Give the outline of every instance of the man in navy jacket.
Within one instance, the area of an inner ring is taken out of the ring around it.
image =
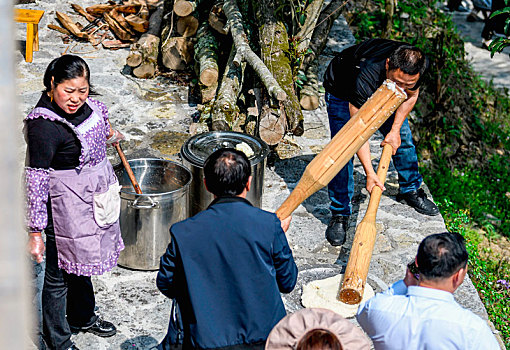
[[[253,207],[245,198],[251,184],[251,169],[249,161],[245,154],[233,149],[220,149],[209,156],[204,165],[205,183],[208,190],[216,197],[207,209],[191,218],[175,224],[170,229],[171,241],[166,252],[161,258],[157,282],[159,290],[174,301],[168,332],[158,349],[172,349],[174,344],[182,344],[182,349],[263,349],[266,338],[275,324],[286,315],[280,292],[287,293],[293,290],[297,279],[297,268],[285,235],[290,223],[290,218],[281,222],[275,214]]]

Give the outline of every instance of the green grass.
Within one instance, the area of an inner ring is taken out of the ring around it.
[[[500,333],[507,349],[510,349],[510,264],[507,260],[487,257],[492,253],[481,246],[482,239],[477,231],[473,229],[473,225],[470,219],[468,211],[459,211],[454,208],[451,202],[446,200],[440,203],[440,208],[448,230],[462,234],[466,240],[466,244],[469,255],[468,273],[482,300],[488,313],[490,319]]]

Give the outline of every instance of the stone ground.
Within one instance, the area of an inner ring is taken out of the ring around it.
[[[189,137],[188,130],[197,107],[188,102],[188,88],[176,85],[162,76],[152,80],[140,80],[131,77],[125,67],[126,49],[117,51],[95,50],[88,44],[63,44],[60,34],[46,28],[46,24],[55,23],[55,9],[72,14],[69,4],[63,0],[39,2],[18,7],[46,10],[40,28],[40,51],[34,53],[34,63],[26,63],[23,58],[24,28],[17,23],[17,38],[20,48],[17,52],[17,85],[21,136],[21,121],[39,99],[45,67],[52,59],[65,52],[81,55],[89,63],[92,74],[92,82],[102,101],[109,107],[112,124],[126,135],[127,141],[122,143],[128,158],[154,156],[181,161],[178,152],[181,144]],[[113,337],[104,339],[88,334],[76,334],[73,339],[80,349],[151,349],[165,336],[171,303],[159,293],[155,285],[156,271],[136,271],[116,266],[111,272],[93,279],[99,313],[118,327],[118,333]],[[364,175],[361,165],[355,162],[355,182],[354,211],[345,248],[332,248],[323,237],[329,218],[327,190],[323,189],[310,197],[294,212],[288,238],[300,271],[297,286],[293,292],[283,296],[288,313],[302,308],[300,301],[302,286],[311,280],[325,278],[340,272],[346,263],[357,223],[362,219],[370,197],[364,188]],[[367,281],[377,292],[383,290],[390,284],[403,277],[406,264],[414,258],[418,244],[426,235],[446,231],[442,216],[430,217],[424,216],[394,200],[398,191],[397,175],[392,166],[388,172],[387,189],[381,199],[377,220],[378,235]],[[271,160],[265,170],[262,208],[275,211],[295,186],[308,163],[329,142],[329,129],[324,101],[314,112],[305,112],[305,132],[303,136],[286,139],[292,154],[291,158]],[[344,20],[340,18],[330,34],[327,48],[321,58],[321,68],[324,69],[334,53],[353,43],[354,39]],[[470,280],[466,279],[455,295],[460,304],[486,319],[487,314]],[[40,293],[43,265],[34,265],[34,289]],[[375,166],[379,159],[381,138],[376,135],[371,141]],[[24,146],[19,146],[20,166],[24,158]],[[97,2],[87,0],[79,3],[84,7]],[[112,163],[118,163],[120,159],[110,152]],[[39,293],[33,300],[37,304]]]

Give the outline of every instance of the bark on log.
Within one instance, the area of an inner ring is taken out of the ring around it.
[[[308,47],[310,50],[303,60],[301,68],[305,72],[308,65],[319,57],[325,46],[331,28],[335,20],[341,13],[341,8],[345,5],[345,0],[332,0],[321,12],[317,21],[318,25],[314,29],[310,43]]]
[[[162,61],[164,66],[172,70],[182,70],[186,69],[188,64],[192,62],[193,56],[193,45],[192,41],[188,38],[178,37],[168,37],[164,41],[161,47],[162,55]]]
[[[197,1],[178,0],[174,3],[173,11],[174,9],[175,14],[182,17],[190,15],[197,7]]]
[[[306,80],[303,84],[303,86],[299,92],[300,100],[300,105],[306,110],[314,110],[318,108],[319,104],[319,92],[317,72],[318,68],[318,62],[319,61],[315,60],[308,65],[305,72]]]
[[[316,24],[321,10],[324,2],[324,0],[313,0],[307,7],[305,10],[305,15],[306,17],[305,22],[296,35],[296,36],[300,41],[298,45],[298,51],[303,52],[308,48],[313,33],[313,29]]]
[[[136,14],[141,18],[147,20],[149,20],[150,15],[148,6],[146,0],[140,0],[140,4],[141,4],[139,12]],[[155,6],[158,7],[157,3],[156,2]]]
[[[218,4],[214,4],[209,13],[208,21],[210,26],[214,29],[219,33],[225,35],[229,33],[226,29],[226,19],[225,14],[222,7]]]
[[[220,87],[218,91],[216,100],[213,107],[211,115],[212,121],[212,130],[231,130],[233,126],[239,111],[237,104],[237,100],[242,87],[243,81],[244,71],[246,64],[243,62],[240,66],[236,66],[233,61],[236,54],[235,46],[233,46],[222,78]]]
[[[395,9],[395,0],[385,0],[385,11],[383,24],[383,28],[384,28],[381,34],[382,39],[383,38],[387,38],[390,36],[392,28],[393,28],[393,17]]]
[[[149,19],[149,30],[141,36],[137,43],[142,57],[141,64],[132,71],[134,75],[139,78],[152,78],[156,72],[158,56],[159,56],[160,32],[163,16],[163,12],[164,1],[160,1]]]
[[[85,11],[82,7],[76,4],[71,4],[71,7],[79,14],[85,17],[89,22],[94,22],[92,21],[96,20],[96,17],[91,15]]]
[[[257,16],[262,26],[259,28],[259,39],[261,50],[261,56],[268,69],[272,73],[276,80],[285,91],[287,95],[287,99],[282,101],[287,121],[289,131],[298,136],[302,135],[304,131],[303,122],[303,116],[300,105],[293,87],[294,83],[289,57],[289,42],[286,28],[281,21],[277,21],[274,15],[275,12],[273,0],[257,0],[261,2],[258,8]]]
[[[184,17],[180,17],[177,21],[176,28],[177,32],[183,37],[190,37],[194,36],[197,32],[198,31],[199,23],[198,19],[193,15],[189,15]]]
[[[128,32],[115,20],[107,13],[103,13],[103,17],[108,25],[111,31],[121,40],[125,41],[129,41],[133,40],[133,36]]]
[[[235,0],[225,0],[223,7],[223,9],[228,20],[228,26],[232,36],[236,49],[241,56],[253,69],[257,74],[267,89],[271,96],[280,101],[287,99],[287,94],[280,86],[271,73],[261,60],[251,49],[248,43],[243,27],[243,20]]]
[[[66,29],[74,35],[79,38],[86,40],[90,40],[90,36],[86,33],[82,32],[75,23],[71,20],[67,14],[57,11],[56,10],[56,15],[58,19],[65,29]]]
[[[51,24],[48,24],[47,27],[54,30],[59,32],[65,35],[73,35],[68,30],[59,26]]]
[[[102,4],[98,4],[86,8],[86,12],[90,14],[91,15],[99,17],[108,12],[112,10],[115,6],[115,5]]]
[[[127,16],[126,15],[125,19],[131,26],[134,30],[140,33],[144,33],[148,30],[149,26],[149,21],[142,18],[133,14],[131,14]]]
[[[218,56],[218,43],[209,26],[206,20],[201,24],[197,33],[197,42],[195,46],[195,60],[199,65],[199,79],[201,83],[207,86],[211,86],[218,82],[218,71],[219,71],[217,62]]]

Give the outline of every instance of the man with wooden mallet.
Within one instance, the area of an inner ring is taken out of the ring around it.
[[[381,145],[390,144],[393,149],[393,163],[398,173],[399,188],[398,201],[406,203],[422,214],[433,216],[439,214],[437,206],[427,198],[421,186],[422,178],[418,171],[418,161],[407,117],[417,101],[421,79],[427,67],[427,59],[421,50],[405,43],[382,39],[371,39],[359,44],[345,49],[331,61],[324,75],[325,96],[332,138],[340,130],[378,88],[385,79],[392,80],[407,93],[407,98],[387,121],[379,129],[385,138]],[[332,246],[341,246],[345,241],[349,218],[352,212],[351,200],[354,192],[353,163],[352,158],[329,184],[328,189],[331,205],[332,218],[326,231],[326,238]],[[369,193],[375,185],[384,190],[384,185],[378,178],[372,166],[369,145],[367,141],[357,153],[367,176],[366,187]]]

